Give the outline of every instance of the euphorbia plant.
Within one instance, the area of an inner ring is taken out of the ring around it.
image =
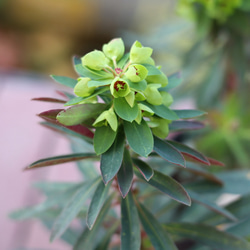
[[[191,148],[167,137],[169,132],[176,131],[201,128],[203,123],[187,119],[203,115],[204,112],[197,110],[174,110],[169,108],[174,98],[167,92],[179,82],[179,75],[175,74],[169,77],[164,74],[151,57],[153,49],[143,46],[137,41],[133,44],[129,52],[125,54],[125,47],[121,38],[117,38],[104,45],[102,51],[95,50],[80,58],[74,58],[75,69],[79,75],[78,80],[60,76],[52,76],[57,82],[73,88],[74,95],[71,93],[61,92],[67,101],[51,98],[35,98],[42,101],[62,102],[66,108],[46,111],[38,115],[46,120],[46,126],[79,138],[87,143],[93,150],[85,152],[42,159],[29,165],[26,170],[67,162],[88,159],[99,163],[101,175],[95,172],[94,178],[90,178],[88,164],[81,166],[81,171],[84,175],[85,182],[73,184],[37,184],[49,198],[38,208],[33,208],[12,214],[13,217],[22,218],[37,216],[49,227],[51,227],[51,218],[56,218],[52,228],[51,241],[60,237],[72,245],[74,249],[116,249],[120,244],[122,249],[177,249],[174,239],[169,235],[174,232],[178,234],[178,224],[163,225],[155,216],[148,199],[156,199],[154,204],[163,211],[167,204],[173,208],[179,204],[191,206],[191,199],[184,187],[177,180],[183,181],[187,183],[190,177],[176,175],[176,179],[172,177],[171,165],[185,169],[199,177],[203,177],[221,187],[222,181],[212,175],[189,162],[195,162],[205,165],[215,164],[222,165],[218,161],[208,158]],[[248,244],[240,238],[226,235],[213,228],[204,228],[200,230],[208,230],[216,239],[225,237],[220,243],[221,250],[229,246],[238,247],[247,250]],[[191,197],[195,200],[232,221],[236,219],[231,213],[198,195],[190,189]],[[86,223],[81,234],[75,230],[74,234],[68,228],[74,217],[78,217]],[[120,234],[120,241],[111,241],[112,234]],[[186,225],[188,233],[197,228]],[[88,206],[87,201],[91,196],[91,200]],[[98,235],[100,229],[106,229]],[[161,194],[167,195],[162,198]]]

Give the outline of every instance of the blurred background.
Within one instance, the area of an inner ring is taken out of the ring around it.
[[[94,49],[101,49],[103,44],[115,37],[122,37],[128,49],[135,40],[154,49],[153,57],[167,75],[180,71],[183,81],[172,93],[177,107],[183,109],[198,108],[209,112],[205,118],[206,128],[200,131],[180,135],[178,139],[187,142],[206,154],[225,163],[227,169],[249,169],[250,128],[249,97],[248,98],[250,75],[249,65],[250,51],[250,5],[248,0],[239,0],[226,1],[219,6],[208,6],[203,0],[153,0],[115,0],[45,0],[41,1],[25,0],[0,0],[0,100],[2,112],[0,134],[1,142],[0,167],[1,175],[0,188],[1,196],[0,221],[1,229],[0,250],[20,249],[39,249],[66,250],[70,247],[61,241],[49,244],[49,234],[38,221],[16,222],[8,219],[8,213],[18,208],[38,203],[42,198],[35,189],[31,188],[33,182],[42,180],[71,181],[79,179],[77,171],[70,163],[49,168],[26,172],[22,171],[25,166],[38,159],[71,152],[67,139],[39,125],[39,118],[35,115],[48,109],[61,108],[58,104],[30,101],[35,97],[60,97],[56,91],[64,88],[50,79],[49,74],[77,77],[72,65],[72,55],[81,56]],[[218,171],[215,167],[209,171]]]

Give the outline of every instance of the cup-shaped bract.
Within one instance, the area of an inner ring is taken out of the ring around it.
[[[109,60],[102,51],[96,50],[93,51],[88,53],[84,56],[81,59],[83,67],[84,66],[86,66],[91,69],[96,70],[101,70],[109,65]]]
[[[117,117],[113,109],[113,108],[108,109],[110,110],[106,110],[99,115],[93,124],[93,126],[98,127],[105,126],[109,125],[113,131],[116,131],[118,127],[118,124]]]
[[[103,51],[106,56],[107,57],[112,60],[115,59],[117,61],[119,61],[122,57],[123,56],[125,51],[125,47],[122,39],[120,38],[114,38],[116,39],[112,39],[109,43],[103,45]]]
[[[110,90],[112,95],[116,98],[120,97],[124,97],[127,96],[130,92],[131,91],[128,82],[123,79],[119,77],[116,77],[112,82],[110,86]]]
[[[154,125],[151,129],[154,135],[160,138],[164,138],[163,139],[167,137],[169,133],[169,121],[165,119],[153,116],[153,117],[149,118],[151,119],[151,121]]]
[[[146,98],[147,102],[153,105],[161,105],[162,103],[162,96],[158,90],[161,86],[161,84],[148,84],[146,90],[145,89],[144,94]]]
[[[152,55],[153,49],[152,49],[149,47],[143,47],[140,42],[136,41],[135,41],[130,50],[130,62],[132,63],[136,63],[140,64],[141,63],[145,63],[150,57]]]
[[[130,65],[126,73],[125,74],[128,79],[133,82],[138,82],[143,80],[147,77],[148,71],[143,65],[137,64],[132,64],[134,65]]]
[[[168,82],[168,79],[166,75],[162,73],[163,74],[155,75],[151,75],[146,77],[146,80],[150,83],[160,83],[162,87],[163,87],[167,86]]]
[[[85,97],[89,96],[94,92],[95,88],[96,87],[88,87],[88,83],[91,79],[87,77],[80,77],[82,78],[78,78],[78,81],[74,88],[74,92],[77,96],[81,97]]]
[[[173,103],[173,99],[172,95],[167,92],[163,91],[160,91],[160,93],[162,97],[162,104],[167,107],[168,107]]]

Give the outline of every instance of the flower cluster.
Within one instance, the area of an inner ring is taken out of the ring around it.
[[[79,78],[77,83],[74,88],[74,92],[80,99],[73,104],[92,103],[99,102],[98,95],[104,102],[109,103],[108,109],[104,110],[96,119],[92,125],[95,127],[108,126],[114,131],[117,131],[119,124],[124,120],[131,122],[135,121],[140,126],[142,119],[144,119],[155,135],[164,139],[168,134],[168,125],[170,121],[159,116],[155,113],[154,106],[167,107],[173,102],[172,96],[162,89],[168,85],[168,78],[160,69],[160,67],[156,67],[154,61],[151,56],[153,51],[151,48],[142,46],[140,42],[136,41],[131,47],[129,52],[125,54],[125,47],[121,38],[112,39],[109,43],[103,45],[102,51],[96,50],[88,53],[81,58],[82,71],[84,71],[84,76]]]
[[[178,7],[177,5],[177,10],[179,13],[192,19],[196,17],[197,11],[199,11],[203,10],[208,17],[214,19],[215,19],[222,23],[226,21],[229,16],[232,15],[236,8],[237,8],[241,5],[242,1],[243,0],[209,0],[211,1],[203,0],[179,0]]]

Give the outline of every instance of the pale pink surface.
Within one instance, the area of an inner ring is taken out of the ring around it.
[[[32,183],[39,180],[70,181],[79,179],[78,173],[72,164],[66,164],[29,171],[22,171],[25,166],[38,159],[67,153],[71,153],[67,139],[60,135],[45,128],[38,124],[41,120],[36,114],[50,109],[61,108],[62,105],[48,103],[35,101],[30,100],[35,97],[54,97],[61,98],[54,92],[62,87],[54,83],[48,79],[41,79],[26,77],[18,75],[13,76],[0,74],[0,103],[1,111],[0,136],[1,140],[0,149],[1,150],[0,163],[1,178],[0,183],[1,200],[0,217],[0,250],[11,250],[21,247],[56,250],[68,250],[72,248],[59,240],[49,244],[49,233],[36,219],[29,222],[21,222],[13,221],[8,218],[8,214],[12,211],[22,207],[35,204],[41,200],[41,197],[37,191],[31,187]]]

